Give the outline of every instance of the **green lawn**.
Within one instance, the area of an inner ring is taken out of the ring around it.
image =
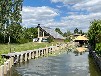
[[[44,47],[47,45],[47,46],[51,46],[52,44],[55,45],[56,45],[56,42],[48,43],[41,43],[29,42],[30,43],[20,44],[9,44],[11,45],[5,44],[0,44],[0,65],[3,64],[4,60],[1,58],[1,54],[6,54],[10,52],[11,49],[11,52],[18,52],[23,51],[32,50]]]

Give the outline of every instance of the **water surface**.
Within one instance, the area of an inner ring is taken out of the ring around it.
[[[101,76],[101,74],[98,69],[94,64],[92,58],[88,56],[88,52],[85,52],[84,54],[76,56],[75,55],[74,53],[70,52],[68,53],[67,52],[60,54],[60,55],[48,57],[41,58],[36,60],[33,59],[27,62],[28,63],[24,63],[14,66],[16,67],[13,67],[9,74],[6,76]]]

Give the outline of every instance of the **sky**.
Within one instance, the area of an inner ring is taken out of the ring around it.
[[[72,31],[76,28],[81,29],[79,30],[83,30],[83,32],[87,32],[89,28],[90,24],[90,22],[91,22],[95,19],[101,19],[101,0],[24,0],[23,4],[22,13],[21,11],[22,15],[22,26],[27,27],[35,27],[39,24],[41,25],[39,26],[44,26],[54,28],[60,28],[62,32],[66,32],[68,30]]]

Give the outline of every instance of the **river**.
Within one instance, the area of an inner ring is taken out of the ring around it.
[[[73,52],[65,52],[61,54],[56,56],[52,56],[40,58],[35,60],[33,59],[25,63],[18,64],[11,69],[11,71],[5,76],[101,76],[101,74],[97,67],[94,65],[93,60],[88,54],[90,53],[86,52],[81,55],[76,56]]]

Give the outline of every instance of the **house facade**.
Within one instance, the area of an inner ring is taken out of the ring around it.
[[[38,30],[38,38],[43,37],[41,38],[46,38],[51,37],[55,39],[53,40],[62,41],[65,39],[62,35],[55,31],[56,30],[49,27],[46,27],[42,26],[42,27],[39,25],[37,26]]]

